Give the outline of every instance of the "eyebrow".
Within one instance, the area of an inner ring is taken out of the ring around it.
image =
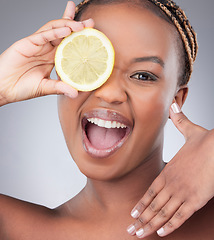
[[[161,65],[162,68],[164,68],[164,64],[165,65],[163,60],[159,57],[155,56],[150,56],[146,57],[134,58],[132,61],[132,63],[141,62],[146,62],[148,61],[156,63]]]

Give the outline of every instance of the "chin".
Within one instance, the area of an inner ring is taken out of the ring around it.
[[[99,181],[112,181],[117,180],[123,178],[133,172],[145,162],[149,158],[145,155],[149,155],[149,150],[143,151],[142,147],[135,148],[127,141],[123,146],[112,154],[107,157],[98,158],[92,156],[86,152],[84,148],[80,151],[76,151],[75,147],[73,152],[72,157],[82,174],[86,176],[87,178]],[[135,151],[132,150],[135,149]]]
[[[87,178],[96,180],[101,181],[107,181],[119,178],[125,175],[124,169],[123,162],[118,162],[118,160],[117,153],[113,154],[109,157],[100,159],[92,157],[92,156],[85,152],[82,152],[82,154],[73,154],[72,158],[75,162],[81,173],[87,177]]]

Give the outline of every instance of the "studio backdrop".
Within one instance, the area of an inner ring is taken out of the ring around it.
[[[69,154],[63,137],[58,118],[57,109],[57,96],[49,96],[23,102],[10,104],[0,108],[0,192],[4,194],[53,208],[63,203],[75,195],[84,187],[86,179],[79,171]],[[214,73],[213,75],[214,63],[213,59],[214,51],[214,13],[213,15],[214,4],[214,0],[177,0],[176,2],[184,9],[198,35],[199,47],[199,51],[197,59],[194,66],[194,71],[189,84],[189,94],[183,110],[190,120],[209,129],[214,128]],[[47,22],[53,19],[61,18],[67,1],[61,0],[1,0],[0,5],[0,31],[1,35],[0,54],[16,41],[33,33]],[[184,138],[177,130],[169,120],[165,128],[164,161],[168,162],[176,153],[184,143]],[[54,71],[52,76],[55,77]],[[80,1],[75,1],[76,4]]]

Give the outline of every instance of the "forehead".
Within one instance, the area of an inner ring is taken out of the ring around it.
[[[174,28],[170,24],[147,9],[136,5],[124,3],[120,3],[118,4],[96,5],[89,6],[85,12],[81,15],[81,20],[93,18],[95,22],[95,28],[105,33],[112,43],[115,49],[116,54],[116,58],[124,61],[128,61],[132,58],[148,56],[157,56],[163,59],[164,63],[168,59],[172,52],[175,52],[175,40],[173,32]]]

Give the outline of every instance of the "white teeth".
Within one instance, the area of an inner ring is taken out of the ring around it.
[[[127,126],[118,122],[114,121],[107,121],[97,118],[88,118],[88,120],[87,118],[88,122],[92,123],[99,126],[99,127],[112,128],[126,128]]]
[[[105,121],[101,119],[98,119],[97,125],[101,127],[105,127]],[[96,124],[96,121],[95,122]]]
[[[114,120],[112,123],[112,128],[116,128],[117,124],[116,120],[115,122]]]
[[[105,128],[111,128],[111,122],[110,121],[106,121],[105,124]]]

